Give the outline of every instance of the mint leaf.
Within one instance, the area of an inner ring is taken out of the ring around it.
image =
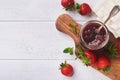
[[[73,55],[73,48],[69,47],[67,49],[66,47],[63,51],[63,53],[70,53],[68,54]]]
[[[87,66],[90,64],[90,60],[91,59],[87,58],[82,49],[79,44],[78,46],[77,44],[76,48],[77,46],[78,52],[77,58],[81,58],[84,64]]]
[[[90,63],[90,59],[89,59],[86,57],[84,57],[83,62],[87,67]]]
[[[77,30],[75,26],[74,25],[70,23],[69,26],[71,27],[74,34],[77,34]]]

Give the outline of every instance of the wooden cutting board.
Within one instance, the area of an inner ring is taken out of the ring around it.
[[[82,26],[82,24],[79,24],[74,21],[68,14],[63,14],[59,16],[56,21],[56,27],[59,31],[64,33],[68,35],[74,40],[76,46],[77,45],[81,45],[80,42],[79,37],[80,29]],[[109,72],[104,72],[100,70],[97,69],[96,66],[91,66],[94,68],[99,71],[113,80],[120,80],[120,57],[117,58],[113,60],[112,61],[112,70],[108,71]],[[115,38],[112,33],[109,32],[110,37],[110,41],[114,43],[118,42],[119,40],[120,42],[120,38],[116,39]],[[77,30],[76,29],[77,33],[78,34],[74,34],[72,30],[74,30],[68,25],[71,24],[75,26]]]

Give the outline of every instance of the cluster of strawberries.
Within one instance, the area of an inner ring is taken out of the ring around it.
[[[82,48],[81,50],[80,46],[76,49],[78,49],[78,53],[80,53],[80,56],[78,55],[76,55],[80,57],[76,57],[79,58],[81,58],[84,64],[88,66],[91,66],[96,65],[98,69],[105,71],[103,72],[111,70],[112,66],[111,65],[111,58],[113,61],[113,58],[118,58],[120,55],[120,42],[119,42],[115,44],[113,44],[111,43],[107,45],[107,49],[109,53],[109,56],[105,56],[107,55],[102,54],[98,56],[96,55],[98,54],[93,51],[88,50],[82,51]],[[74,70],[71,64],[66,63],[66,60],[65,63],[60,64],[61,68],[60,67],[61,72],[63,75],[71,77],[73,74]],[[69,53],[71,56],[73,53],[73,48],[69,48],[71,47],[64,49],[63,53],[64,52],[65,53]]]
[[[61,4],[65,9],[66,10],[71,10],[72,11],[76,9],[81,15],[87,15],[91,13],[92,11],[91,6],[90,8],[89,4],[85,3],[82,3],[81,5],[77,3],[76,4],[74,0],[61,0]]]
[[[107,49],[106,47],[108,54],[109,52],[109,57],[107,54],[107,56],[103,54],[100,54],[98,57],[98,53],[97,53],[94,51],[87,50],[83,51],[82,50],[80,46],[78,46],[78,53],[77,58],[81,58],[84,64],[88,66],[90,65],[91,66],[96,65],[98,69],[105,71],[109,71],[111,68],[111,59],[115,58],[120,57],[120,42],[119,42],[115,44],[113,44],[111,43],[107,45]],[[84,15],[88,15],[93,12],[92,11],[92,10],[90,6],[88,5],[90,4],[84,3],[83,3],[80,5],[73,0],[61,0],[61,5],[66,9],[64,10],[68,10],[72,11],[77,10],[81,15],[86,16]],[[60,66],[61,73],[66,76],[67,76],[71,77],[73,75],[74,71],[74,69],[71,64],[68,64],[65,60],[65,63],[61,63]],[[66,53],[70,53],[71,56],[73,53],[73,48],[67,47],[69,48],[67,48],[62,52]]]

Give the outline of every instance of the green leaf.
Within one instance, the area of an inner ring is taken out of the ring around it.
[[[78,45],[76,46],[78,50],[78,53],[77,58],[81,58],[83,54],[83,52],[80,46]]]
[[[109,72],[108,71],[112,70],[112,67],[110,66],[106,68],[101,69],[105,72]]]
[[[65,9],[67,11],[68,10],[72,11],[75,10],[75,6],[73,5],[67,5]]]
[[[79,3],[76,3],[76,8],[79,13],[80,11],[80,7]]]
[[[78,51],[79,54],[81,55],[85,54],[84,53],[81,47],[80,46],[80,45],[75,46],[77,47]]]
[[[60,68],[58,69],[60,69],[66,66],[67,62],[65,60],[65,62],[60,64]]]
[[[77,46],[78,52],[77,58],[81,58],[82,59],[84,64],[87,66],[90,64],[90,59],[87,58],[82,49],[79,44],[78,46],[77,44],[76,48]]]
[[[87,67],[90,63],[90,59],[89,59],[86,57],[84,57],[83,62]]]
[[[117,52],[117,45],[109,42],[107,45],[107,49],[110,55],[111,59],[115,59],[113,58],[119,55]]]
[[[75,26],[74,25],[70,23],[69,25],[72,29],[72,32],[75,34],[77,34],[77,30]]]
[[[66,47],[63,51],[63,53],[70,53],[68,54],[73,55],[73,48],[69,47],[67,49]]]

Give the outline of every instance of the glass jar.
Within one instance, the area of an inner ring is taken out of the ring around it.
[[[101,22],[97,20],[92,20],[90,21],[89,21],[81,27],[80,32],[80,40],[82,45],[86,48],[90,50],[98,50],[104,47],[106,47],[104,46],[108,43],[109,39],[109,34],[107,29],[105,25]],[[96,28],[97,30],[101,25],[102,27],[99,32],[96,32]]]

